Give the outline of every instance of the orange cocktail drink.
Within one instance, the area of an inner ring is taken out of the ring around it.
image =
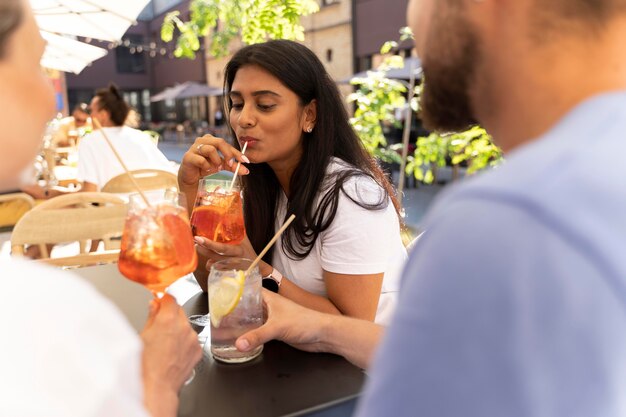
[[[197,257],[186,210],[177,202],[185,198],[174,192],[170,197],[153,203],[149,207],[137,203],[136,196],[131,196],[131,206],[125,222],[118,265],[119,270],[124,276],[145,286],[158,296],[164,292],[167,287],[179,278],[195,270],[197,263]]]
[[[204,178],[200,182],[195,205],[191,219],[192,230],[194,235],[201,236],[220,243],[233,244],[238,244],[245,238],[245,230],[241,194],[238,187],[230,188],[229,181]]]

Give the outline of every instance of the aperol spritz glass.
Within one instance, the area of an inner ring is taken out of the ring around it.
[[[118,265],[120,272],[126,277],[147,287],[157,298],[161,298],[167,287],[179,278],[194,271],[197,265],[197,257],[186,208],[184,195],[174,190],[145,191],[149,206],[139,194],[130,195],[129,209],[124,228]]]
[[[191,218],[192,229],[194,236],[201,236],[216,242],[228,244],[239,244],[245,238],[245,231],[241,193],[238,186],[231,187],[230,181],[204,177],[199,183],[195,204]]]

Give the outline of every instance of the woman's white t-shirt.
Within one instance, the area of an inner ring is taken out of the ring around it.
[[[384,272],[383,283],[375,321],[380,324],[388,324],[396,304],[401,273],[407,258],[407,253],[402,242],[398,217],[390,198],[385,208],[379,210],[362,208],[340,191],[336,216],[329,227],[319,235],[310,253],[306,258],[299,260],[291,259],[282,249],[282,238],[277,241],[273,257],[273,266],[291,281],[303,289],[315,294],[327,297],[326,286],[323,277],[323,271],[341,274],[372,274]],[[344,185],[345,191],[356,200],[372,204],[379,202],[384,190],[366,175],[349,178]],[[287,198],[282,192],[279,199],[275,229],[279,228],[285,219]],[[349,167],[342,161],[334,157],[327,170],[326,181],[332,181],[333,174]]]

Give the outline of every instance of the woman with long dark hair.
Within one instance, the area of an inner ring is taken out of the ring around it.
[[[226,245],[199,238],[200,252],[211,263],[228,256],[256,257],[289,215],[295,214],[296,218],[259,265],[265,286],[303,305],[322,311],[385,322],[393,308],[400,269],[407,254],[401,242],[399,208],[391,184],[364,147],[349,123],[343,101],[336,85],[314,53],[304,46],[295,42],[280,40],[243,47],[226,65],[224,87],[228,125],[235,140],[234,148],[222,139],[207,135],[197,140],[185,155],[179,174],[179,183],[192,207],[199,179],[220,169],[235,170],[235,159],[245,162],[239,170],[243,192],[245,225],[247,237],[239,246]],[[207,270],[202,261],[195,277],[205,290]],[[247,143],[245,157],[239,150]]]

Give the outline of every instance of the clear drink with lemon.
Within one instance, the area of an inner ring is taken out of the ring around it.
[[[251,260],[242,258],[233,258],[214,263],[211,268],[208,280],[209,314],[211,326],[211,353],[216,360],[228,363],[238,363],[250,361],[261,353],[263,346],[249,352],[241,352],[236,349],[235,342],[239,336],[253,329],[261,326],[263,321],[263,312],[261,292],[261,277],[257,266],[247,273],[246,271],[252,262]]]

